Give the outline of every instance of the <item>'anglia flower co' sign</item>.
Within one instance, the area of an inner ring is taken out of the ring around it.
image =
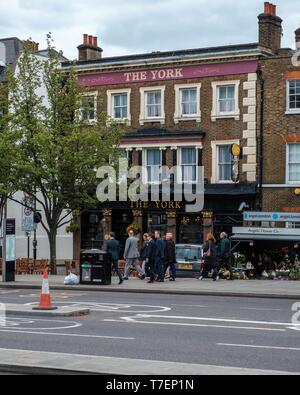
[[[116,85],[132,83],[153,82],[170,80],[189,79],[207,77],[233,75],[252,73],[256,72],[258,64],[256,61],[247,61],[243,62],[234,62],[210,64],[182,67],[153,69],[136,71],[116,72],[112,72],[106,73],[104,72],[79,76],[79,80],[82,85],[88,87],[111,85]]]

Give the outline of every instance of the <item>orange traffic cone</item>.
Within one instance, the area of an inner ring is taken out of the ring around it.
[[[40,298],[40,303],[38,307],[33,308],[33,310],[56,310],[57,308],[52,305],[51,300],[49,284],[48,271],[47,267],[44,272],[43,277],[42,290]]]

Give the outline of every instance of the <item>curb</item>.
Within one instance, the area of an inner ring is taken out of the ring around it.
[[[181,295],[200,296],[233,297],[273,299],[300,300],[300,294],[272,294],[260,293],[240,292],[210,291],[193,291],[185,290],[187,291],[177,290],[162,290],[140,289],[136,289],[114,288],[116,289],[101,287],[97,288],[91,287],[87,287],[83,286],[79,288],[76,286],[61,286],[51,285],[51,290],[62,291],[76,291],[80,292],[84,291],[93,292],[104,292],[127,293],[149,294],[170,295]],[[0,284],[0,289],[25,289],[23,290],[32,289],[36,289],[40,290],[40,286],[36,285],[28,284],[16,285],[18,284],[4,284]]]
[[[68,375],[72,376],[79,375],[105,375],[108,373],[99,373],[76,370],[73,371],[64,369],[56,368],[58,369],[43,367],[30,366],[20,365],[4,365],[0,363],[0,372],[9,374],[24,375],[52,375],[50,376],[57,375],[59,376],[64,375]]]

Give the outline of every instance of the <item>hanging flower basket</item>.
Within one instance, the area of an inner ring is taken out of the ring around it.
[[[134,223],[130,225],[127,228],[127,233],[130,233],[128,232],[133,231],[135,235],[139,234],[140,232],[140,230],[137,224]]]

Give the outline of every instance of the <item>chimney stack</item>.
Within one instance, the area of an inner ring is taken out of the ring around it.
[[[259,45],[266,48],[270,49],[273,53],[277,53],[281,47],[282,27],[282,19],[276,15],[276,5],[265,1],[264,6],[264,12],[258,16],[259,22]]]
[[[102,54],[103,50],[98,46],[98,38],[93,36],[93,35],[84,34],[83,37],[83,44],[82,44],[78,46],[79,55],[78,57],[79,61],[88,61],[99,60],[102,58]]]
[[[300,49],[300,28],[299,28],[295,31],[295,35],[296,47],[298,49]]]

